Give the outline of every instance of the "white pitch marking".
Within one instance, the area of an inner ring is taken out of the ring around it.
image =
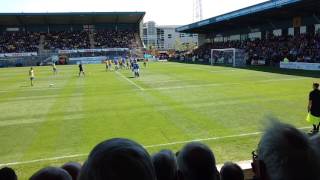
[[[152,145],[147,145],[143,147],[147,148],[162,147],[180,144],[183,144],[193,142],[203,142],[208,141],[219,140],[223,139],[240,137],[253,136],[258,135],[264,133],[262,132],[255,132],[251,133],[247,133],[235,135],[223,136],[219,137],[215,137],[200,139],[189,140],[183,141],[179,141],[168,143]],[[70,155],[55,157],[38,159],[26,161],[16,162],[6,163],[0,164],[0,167],[7,166],[17,165],[34,163],[41,162],[52,161],[70,158],[74,158],[88,156],[88,154],[77,154],[73,155]],[[301,128],[297,128],[301,130],[308,129],[311,127],[303,127]]]
[[[155,84],[160,83],[164,83],[175,82],[190,81],[195,81],[191,79],[189,80],[170,80],[156,81],[149,80],[147,81],[142,81],[140,82],[151,83]]]
[[[208,84],[192,85],[181,86],[165,87],[155,88],[145,89],[148,90],[165,90],[178,89],[191,88],[206,87],[222,86],[231,85],[241,85],[241,83],[232,83],[226,84],[220,83],[222,84],[216,83],[212,84]]]
[[[246,83],[215,83],[213,84],[208,84],[190,85],[182,86],[164,87],[154,88],[144,89],[147,90],[166,90],[177,89],[190,88],[207,87],[223,86],[234,85],[241,85]],[[296,80],[311,79],[309,78],[302,77],[300,78],[291,78],[273,79],[263,80],[255,81],[251,81],[248,83],[255,83],[272,82],[289,81]]]
[[[133,85],[142,91],[146,90],[145,89],[137,84],[126,77],[121,73],[117,71],[116,72],[117,74],[124,79],[129,82],[129,83]]]

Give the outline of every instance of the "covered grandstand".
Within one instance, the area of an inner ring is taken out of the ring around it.
[[[299,55],[308,57],[304,61],[316,62],[320,61],[319,48],[319,37],[318,32],[320,32],[320,3],[316,0],[272,0],[231,12],[177,28],[176,31],[187,33],[198,33],[200,47],[197,52],[206,53],[206,57],[201,56],[201,59],[205,59],[204,62],[208,62],[209,55],[206,49],[213,48],[243,48],[249,51],[256,51],[252,46],[259,47],[259,49],[272,49],[272,51],[282,51],[277,57],[271,57],[271,54],[268,60],[264,59],[262,61],[271,61],[272,58],[276,58],[280,61],[287,56],[292,51],[290,55],[295,56],[289,61],[297,61]],[[261,54],[254,52],[257,56],[268,56],[271,52],[265,52],[265,54]],[[304,47],[293,46],[293,44],[308,44]],[[275,49],[275,42],[282,46]],[[270,41],[272,41],[272,47],[270,47]],[[265,62],[270,65],[273,62]],[[253,46],[251,42],[255,42]],[[197,57],[200,54],[196,53]],[[298,51],[304,51],[303,53]]]
[[[71,12],[69,13],[0,13],[0,33],[1,38],[0,47],[0,66],[7,66],[16,65],[20,66],[42,64],[43,62],[52,61],[52,58],[61,57],[74,58],[91,56],[96,57],[100,56],[99,60],[91,61],[96,63],[102,59],[109,58],[108,56],[124,56],[129,53],[133,53],[138,56],[141,55],[142,41],[141,42],[142,24],[145,12]]]
[[[229,35],[237,33],[249,33],[253,31],[268,31],[277,29],[281,29],[285,32],[285,28],[289,28],[293,27],[296,28],[307,25],[312,25],[320,23],[320,5],[317,0],[274,0],[258,4],[228,13],[184,26],[177,28],[179,32],[191,33],[223,35]]]

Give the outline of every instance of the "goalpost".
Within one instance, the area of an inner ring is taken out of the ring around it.
[[[246,59],[244,50],[240,49],[232,48],[227,48],[225,49],[211,49],[211,60],[210,58],[211,65],[219,64],[224,65],[230,65],[234,67],[242,67],[246,65]]]

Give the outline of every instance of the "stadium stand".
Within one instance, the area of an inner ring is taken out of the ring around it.
[[[247,54],[250,65],[254,61],[259,59],[265,61],[267,65],[277,63],[285,58],[288,58],[290,62],[301,62],[316,63],[320,63],[320,33],[313,34],[309,34],[302,34],[295,36],[271,36],[263,40],[259,39],[240,41],[229,41],[223,42],[207,43],[201,46],[192,53],[191,56],[195,56],[202,59],[209,59],[211,54],[211,49],[236,48],[240,49],[244,49]]]
[[[0,67],[15,66],[25,66],[46,64],[47,62],[58,61],[62,58],[64,62],[69,62],[69,57],[74,59],[69,63],[76,63],[84,59],[75,57],[90,57],[85,63],[97,63],[104,59],[108,58],[112,59],[116,56],[124,56],[130,51],[134,56],[143,57],[140,25],[146,12],[96,12],[92,13],[88,12],[79,12],[77,13],[0,13]]]
[[[319,52],[320,44],[320,5],[317,0],[276,0],[265,2],[211,18],[180,27],[175,30],[185,33],[199,33],[199,46],[194,52],[182,54],[184,62],[192,62],[209,64],[211,56],[211,49],[236,48],[245,50],[248,58],[248,64],[255,62],[261,62],[266,65],[277,65],[286,58],[291,62],[320,63],[320,56]]]

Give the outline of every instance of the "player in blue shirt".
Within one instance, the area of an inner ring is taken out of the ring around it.
[[[134,63],[133,65],[133,69],[134,75],[135,77],[139,77],[140,75],[139,71],[140,69],[139,64],[138,63]]]
[[[116,72],[119,68],[119,64],[118,59],[114,59],[115,68]]]
[[[122,65],[121,69],[126,69],[126,60],[124,56],[122,59]]]

